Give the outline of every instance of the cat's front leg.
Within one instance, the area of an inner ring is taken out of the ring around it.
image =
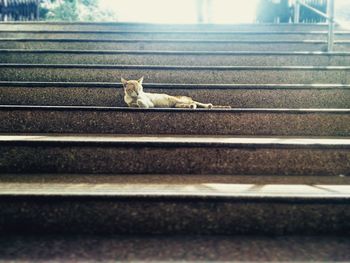
[[[147,103],[140,99],[138,99],[137,102],[138,107],[143,108],[149,108],[150,107]]]

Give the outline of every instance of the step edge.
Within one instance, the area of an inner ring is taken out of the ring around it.
[[[278,26],[276,27],[285,26],[289,26],[293,27],[296,25],[292,23],[229,23],[225,24],[207,23],[196,24],[194,23],[184,23],[180,24],[168,23],[134,22],[98,22],[80,21],[76,22],[66,21],[25,21],[27,22],[19,21],[1,21],[0,25],[9,25],[13,24],[16,25],[20,24],[27,25],[83,25],[141,25],[164,26],[179,26],[177,25],[184,26],[188,25],[191,26],[204,26],[202,27],[211,26],[251,26],[255,27],[264,26]],[[329,24],[325,23],[301,23],[297,26],[323,26],[325,27]]]
[[[221,30],[175,30],[171,31],[165,30],[90,30],[48,30],[44,29],[30,30],[26,30],[0,29],[0,33],[14,33],[23,34],[27,33],[38,34],[214,34],[218,34],[247,35],[297,35],[327,35],[328,31],[327,30],[293,31],[263,31],[261,30],[257,31]],[[342,30],[337,30],[333,33],[336,35],[350,35],[350,31]]]
[[[168,184],[152,186],[152,184],[72,184],[63,184],[71,189],[63,189],[62,184],[42,183],[34,184],[18,183],[0,183],[0,198],[45,198],[49,197],[54,198],[81,198],[134,199],[140,199],[144,200],[148,199],[161,201],[169,199],[179,199],[183,200],[190,199],[221,200],[251,201],[274,202],[274,201],[301,202],[350,202],[350,194],[349,190],[332,190],[332,185],[316,185],[318,193],[313,190],[303,192],[290,190],[281,192],[258,192],[240,191],[232,189],[228,192],[227,187],[249,188],[259,186],[255,184],[234,184],[230,185],[224,184],[205,184],[204,187],[213,188],[226,187],[226,190],[212,189],[201,190],[204,185],[189,184],[178,187],[174,184]],[[268,184],[270,185],[261,185],[265,187],[280,188],[281,185]],[[308,185],[291,185],[299,188],[307,186],[308,188],[313,187]],[[349,187],[349,185],[335,185],[338,187]],[[165,190],[159,189],[165,187],[169,188]],[[282,185],[283,188],[290,185]],[[8,189],[12,187],[18,189]],[[126,186],[130,189],[125,190]],[[175,189],[169,189],[170,186]],[[150,187],[154,189],[145,189]]]
[[[105,134],[101,135],[91,134],[87,136],[83,134],[79,135],[48,134],[0,134],[0,145],[26,145],[39,146],[59,145],[90,146],[124,146],[147,147],[214,147],[245,148],[264,148],[303,149],[350,149],[350,137],[328,137],[324,138],[316,137],[272,137],[234,136],[195,136],[163,135],[154,136],[148,135],[119,136],[115,135],[106,136]]]
[[[224,70],[272,70],[283,71],[294,70],[298,71],[303,70],[308,70],[312,71],[317,70],[331,71],[338,70],[342,70],[346,71],[350,70],[350,66],[188,66],[166,65],[125,65],[97,64],[38,64],[16,63],[0,63],[0,68],[65,68],[71,68],[102,69],[138,69],[161,70]]]
[[[323,108],[325,109],[317,108],[234,108],[194,109],[187,109],[165,108],[154,108],[148,109],[125,107],[94,106],[73,106],[41,105],[0,105],[0,111],[19,110],[28,111],[26,110],[59,111],[95,111],[128,112],[171,112],[175,113],[180,112],[187,112],[191,113],[200,112],[204,112],[211,113],[209,112],[238,113],[259,113],[302,114],[350,114],[350,109],[332,108]]]
[[[6,41],[8,42],[12,42],[16,41],[21,42],[98,42],[96,43],[103,42],[128,43],[140,43],[138,42],[151,43],[155,42],[160,43],[192,43],[229,44],[229,43],[236,44],[234,43],[243,44],[279,44],[327,44],[327,40],[207,40],[203,39],[203,40],[196,39],[192,40],[188,39],[101,39],[65,38],[54,38],[50,39],[40,38],[0,38],[0,42]],[[333,42],[336,44],[350,44],[350,40],[337,40]]]

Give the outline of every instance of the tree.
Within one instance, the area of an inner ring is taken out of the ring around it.
[[[98,0],[42,0],[40,7],[40,17],[42,20],[63,21],[117,21],[117,18],[116,14],[108,10],[104,10],[100,8]]]

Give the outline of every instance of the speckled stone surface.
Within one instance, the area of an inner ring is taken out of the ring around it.
[[[169,88],[165,89],[157,88],[149,88],[145,84],[145,91],[160,93],[166,93],[172,95],[182,95],[189,96],[198,101],[209,102],[219,105],[228,105],[234,108],[350,108],[350,89],[341,89],[337,88],[329,89],[290,89],[286,88],[276,89],[244,89],[228,89],[202,88],[189,89],[183,88]],[[48,87],[0,87],[0,103],[4,105],[8,104],[29,105],[89,105],[101,106],[122,107],[126,106],[123,99],[123,89],[116,84],[117,88],[110,88],[98,87],[94,88],[84,87]]]
[[[176,134],[199,135],[228,135],[303,136],[350,136],[350,111],[339,112],[287,111],[272,111],[258,110],[254,111],[244,110],[135,110],[109,108],[58,108],[54,109],[38,107],[34,108],[0,107],[0,132],[5,133],[97,133],[132,134]]]
[[[115,173],[126,174],[221,174],[254,175],[264,174],[275,175],[299,175],[303,174],[314,175],[348,175],[350,170],[350,151],[347,147],[335,146],[305,146],[301,145],[284,147],[271,144],[256,146],[229,146],[204,143],[199,146],[181,145],[174,143],[159,143],[143,144],[122,142],[114,143],[76,142],[66,143],[62,141],[58,143],[52,142],[40,142],[40,138],[27,142],[2,142],[0,146],[0,172],[5,173],[91,173],[98,174],[102,173],[111,174]]]
[[[1,236],[0,241],[0,260],[16,262],[40,262],[45,261],[70,262],[93,261],[113,262],[117,261],[150,262],[160,261],[203,262],[214,261],[239,262],[346,262],[350,260],[349,250],[350,244],[349,238],[332,236],[297,236],[275,237],[249,236],[164,236],[61,236]]]
[[[172,31],[157,31],[153,30],[149,31],[123,31],[119,32],[113,31],[87,31],[83,32],[74,30],[75,31],[53,31],[49,32],[45,31],[33,32],[26,32],[22,30],[13,32],[0,31],[0,38],[35,38],[52,39],[59,38],[82,39],[204,39],[227,40],[282,40],[280,39],[289,40],[304,40],[308,39],[317,40],[327,40],[327,32],[313,32],[308,33],[304,32],[299,33],[295,32],[287,33],[289,32],[274,32],[264,31],[255,33],[251,32],[240,32],[221,31],[219,30],[215,32],[205,31],[200,32],[196,31],[180,31],[176,32]],[[350,34],[342,34],[340,35],[335,35],[336,39],[350,39]]]
[[[325,42],[313,43],[298,42],[294,43],[273,43],[269,42],[265,43],[254,42],[246,43],[222,42],[224,43],[196,42],[155,42],[139,42],[133,41],[129,42],[113,41],[74,41],[42,40],[38,41],[22,40],[0,40],[0,49],[50,49],[81,50],[148,50],[195,51],[272,51],[326,51],[327,46]],[[350,51],[350,45],[345,43],[335,43],[335,51]]]
[[[109,234],[113,233],[124,234],[253,234],[283,235],[288,234],[333,234],[350,235],[350,203],[349,199],[315,199],[309,198],[296,200],[292,197],[277,200],[266,198],[256,200],[244,198],[192,198],[160,197],[148,198],[147,196],[134,198],[130,197],[80,196],[19,196],[0,196],[0,233],[74,233]]]
[[[287,84],[300,83],[306,84],[319,83],[325,83],[346,84],[350,83],[350,67],[342,68],[272,68],[251,67],[253,68],[225,67],[210,67],[204,68],[152,66],[123,66],[83,65],[78,66],[38,65],[18,65],[8,66],[4,64],[0,69],[0,79],[4,81],[68,81],[101,82],[108,82],[119,81],[121,76],[127,79],[137,79],[141,76],[147,76],[146,81],[154,83],[214,83],[212,84],[220,83],[227,84],[231,83],[252,84],[258,83],[263,84],[272,83],[276,84],[283,83]]]
[[[69,52],[65,53],[61,52],[28,52],[18,51],[11,52],[7,51],[0,51],[0,62],[5,63],[54,64],[102,64],[139,65],[163,65],[216,66],[268,66],[272,65],[277,66],[312,66],[316,65],[321,66],[345,66],[350,65],[350,56],[344,54],[340,55],[294,54],[262,54],[264,53],[256,54],[246,53],[241,55],[237,54],[227,53],[217,54],[213,53],[209,54],[201,53],[196,54],[186,53],[165,53],[161,54],[153,53],[146,54],[140,53],[126,53],[118,52],[114,53],[94,52],[80,53]]]

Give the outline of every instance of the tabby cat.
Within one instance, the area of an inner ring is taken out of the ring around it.
[[[198,107],[211,109],[212,108],[231,108],[228,106],[215,106],[209,102],[208,104],[195,101],[191,98],[186,96],[171,96],[166,94],[150,93],[144,92],[142,84],[143,80],[143,77],[138,80],[126,80],[123,78],[120,79],[124,87],[125,97],[124,95],[124,100],[129,107],[150,108],[158,107],[159,108],[188,108],[195,109]]]

